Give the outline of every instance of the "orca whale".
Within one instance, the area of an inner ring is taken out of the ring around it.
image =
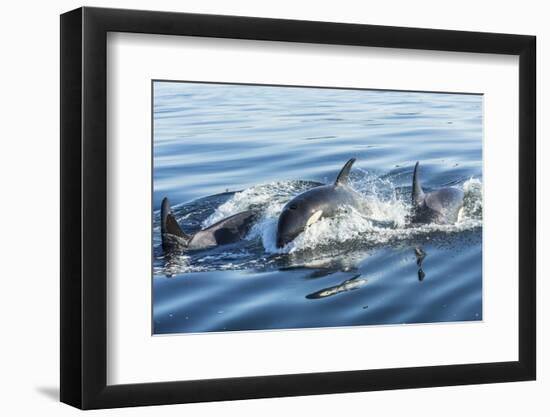
[[[328,218],[336,216],[342,207],[349,206],[364,212],[365,206],[365,201],[363,197],[349,186],[349,173],[355,160],[353,157],[344,165],[333,184],[318,186],[310,189],[298,195],[289,201],[283,208],[278,220],[276,239],[276,247],[281,248],[293,240],[308,227],[322,218]]]
[[[337,285],[331,287],[325,288],[310,294],[306,295],[306,299],[320,299],[336,295],[341,293],[358,289],[365,285],[368,282],[366,278],[360,278],[362,274],[358,274],[353,277]]]
[[[247,234],[258,214],[255,210],[250,210],[244,211],[223,219],[216,223],[192,235],[184,232],[178,223],[172,212],[168,198],[165,197],[162,201],[161,208],[161,231],[162,247],[165,252],[188,249],[202,249],[214,246],[233,243],[240,240]]]
[[[452,187],[446,187],[430,192],[424,192],[419,177],[419,162],[416,162],[413,173],[412,192],[412,212],[411,221],[414,223],[430,223],[434,222],[440,224],[455,223],[458,219],[463,206],[464,198],[464,194],[463,190]]]

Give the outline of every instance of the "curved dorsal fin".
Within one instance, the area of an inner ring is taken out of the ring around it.
[[[356,160],[355,158],[351,158],[351,159],[347,161],[343,168],[342,168],[335,181],[335,185],[343,185],[347,184],[349,175],[349,173],[353,164]]]
[[[177,236],[187,242],[193,237],[188,235],[182,230],[172,212],[169,201],[166,197],[162,200],[161,209],[161,233],[162,245],[165,250],[169,249],[170,244],[167,239],[168,239],[167,235]]]
[[[422,203],[424,199],[424,193],[422,187],[420,183],[419,174],[419,162],[417,161],[415,165],[413,174],[412,193],[412,203],[414,207]]]

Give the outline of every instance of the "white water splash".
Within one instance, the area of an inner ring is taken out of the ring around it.
[[[364,195],[369,207],[369,216],[352,209],[334,218],[324,218],[316,222],[283,248],[276,248],[275,241],[278,217],[284,205],[294,196],[312,187],[312,183],[293,181],[272,183],[252,187],[236,194],[229,200],[217,208],[215,212],[202,223],[204,228],[224,218],[242,211],[256,208],[262,210],[262,218],[253,226],[246,239],[261,239],[264,248],[267,253],[292,253],[320,246],[351,241],[359,241],[366,244],[375,245],[408,239],[437,232],[442,233],[455,233],[476,228],[482,226],[482,182],[478,179],[470,179],[462,185],[465,194],[464,201],[464,209],[460,219],[454,224],[432,224],[410,225],[408,218],[410,211],[410,202],[396,196],[393,184],[388,180],[380,180],[362,172],[361,178],[352,178],[352,187]]]
[[[483,195],[482,184],[479,179],[471,178],[463,184],[464,196],[464,211],[465,219],[477,219],[481,220],[482,216],[483,206],[482,193]]]
[[[203,228],[211,225],[225,218],[243,211],[254,209],[259,209],[263,211],[263,217],[268,218],[278,216],[282,208],[290,198],[312,187],[315,183],[300,181],[287,181],[285,182],[277,182],[255,186],[236,193],[228,201],[221,205],[207,218],[202,223]]]

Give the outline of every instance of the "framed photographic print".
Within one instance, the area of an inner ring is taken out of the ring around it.
[[[85,409],[531,380],[536,376],[535,42],[532,36],[114,9],[82,8],[61,15],[61,401]]]

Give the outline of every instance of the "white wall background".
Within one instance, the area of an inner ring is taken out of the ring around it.
[[[59,231],[59,14],[82,5],[79,1],[60,0],[56,2],[20,1],[3,4],[1,21],[0,110],[2,125],[0,136],[0,178],[2,201],[0,205],[2,278],[0,290],[0,312],[2,335],[0,347],[0,409],[2,415],[76,415],[76,410],[57,402],[58,391]],[[533,0],[513,1],[472,1],[448,2],[423,0],[375,2],[343,0],[329,2],[298,0],[281,0],[266,2],[250,0],[189,0],[185,2],[165,0],[88,1],[85,5],[205,13],[241,15],[435,28],[532,34],[538,36],[538,130],[539,194],[538,375],[536,382],[335,395],[98,411],[96,415],[151,415],[236,416],[316,414],[320,416],[349,415],[419,415],[423,416],[518,415],[543,416],[550,411],[547,394],[550,390],[550,362],[549,358],[550,329],[546,321],[549,315],[550,284],[546,281],[550,268],[544,257],[550,248],[550,222],[541,214],[550,210],[550,194],[545,186],[550,178],[550,167],[541,165],[550,157],[549,147],[542,143],[549,125],[543,118],[550,95],[550,84],[543,73],[549,74],[550,33],[545,2]]]

